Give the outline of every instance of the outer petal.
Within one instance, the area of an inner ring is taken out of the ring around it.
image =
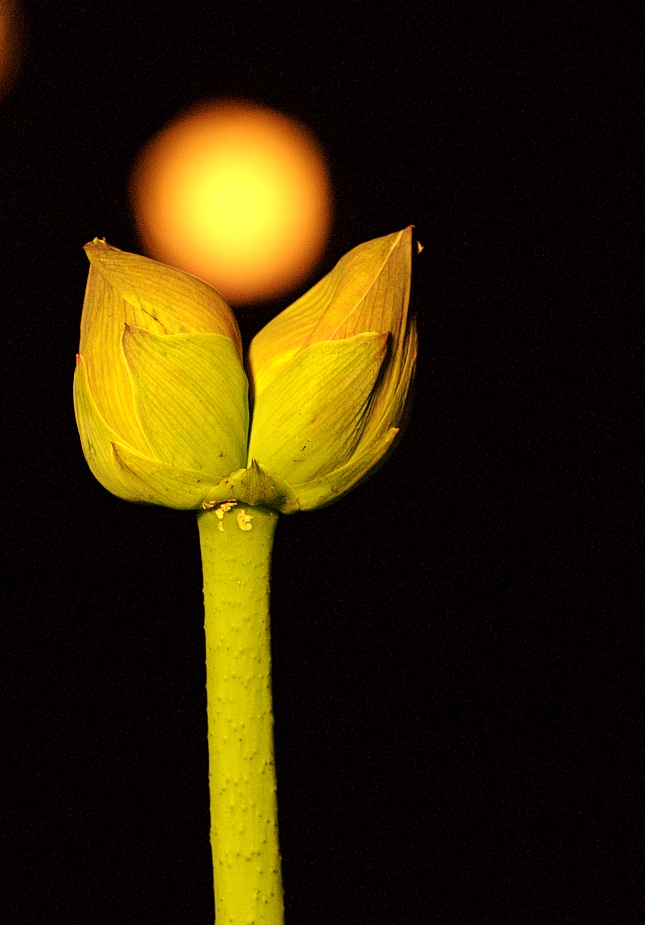
[[[257,397],[292,359],[314,329],[320,318],[328,306],[338,283],[338,266],[299,299],[269,322],[253,339],[249,348],[248,360],[254,394]]]
[[[328,275],[303,296],[265,326],[252,341],[249,352],[249,365],[256,398],[298,353],[312,343],[327,340],[340,340],[364,332],[390,333],[393,338],[393,353],[396,353],[400,333],[405,330],[409,292],[412,225],[402,231],[363,243],[346,254]]]
[[[335,269],[339,275],[338,284],[327,309],[301,349],[316,341],[343,339],[364,331],[373,331],[392,334],[395,353],[401,331],[405,331],[410,288],[412,225],[404,230],[363,243],[344,256]]]
[[[293,490],[298,500],[300,510],[316,509],[329,505],[354,488],[383,463],[399,432],[397,428],[392,428],[364,446],[343,466],[319,478],[301,485],[294,485]]]
[[[99,482],[110,492],[125,500],[134,501],[142,501],[141,493],[125,479],[113,455],[112,444],[122,438],[108,425],[100,413],[89,390],[86,364],[81,356],[77,356],[77,364],[74,379],[74,405],[77,424],[84,454],[90,469]]]
[[[196,277],[148,258],[122,251],[109,245],[103,240],[96,238],[84,247],[93,266],[129,304],[155,318],[162,331],[169,334],[182,333],[217,333],[228,337],[234,342],[240,356],[242,352],[241,339],[237,323],[230,309],[222,297],[210,286]],[[148,327],[139,320],[134,323],[142,327]]]
[[[213,491],[214,483],[202,471],[169,465],[146,457],[121,443],[115,441],[110,448],[121,478],[131,492],[137,496],[132,500],[184,510],[201,508],[203,503]]]
[[[234,344],[228,337],[217,334],[187,334],[168,336],[126,326],[123,347],[133,386],[134,406],[143,431],[155,457],[161,462],[181,468],[201,470],[212,483],[245,464],[248,430],[247,381]]]
[[[411,394],[410,390],[414,377],[417,352],[417,331],[415,321],[411,320],[404,336],[400,342],[398,352],[392,356],[370,410],[370,415],[364,431],[363,442],[369,441],[373,437],[377,438],[387,432],[390,428],[403,426]]]
[[[366,333],[341,341],[316,343],[298,355],[256,399],[248,454],[293,485],[300,484],[339,468],[350,459],[362,435],[371,397],[387,348],[387,335]]]
[[[400,232],[361,245],[348,254],[342,282],[328,310],[310,336],[310,342],[323,338],[336,339],[346,337],[358,330],[390,331],[391,335],[391,348],[371,407],[360,448],[374,437],[377,441],[391,429],[401,424],[414,371],[417,351],[417,339],[415,321],[407,319],[410,292],[412,225]],[[368,279],[371,274],[373,282],[362,298],[354,298],[360,291],[360,279]]]
[[[125,323],[137,324],[137,313],[143,317],[143,326],[158,324],[149,317],[131,307],[94,268],[90,267],[81,322],[81,331],[79,352],[85,361],[88,385],[100,414],[108,425],[118,434],[118,439],[129,444],[142,453],[152,455],[134,412],[131,384],[122,349],[122,339]]]
[[[121,442],[118,436],[105,422],[98,411],[87,386],[86,370],[82,358],[78,357],[74,383],[74,399],[77,422],[84,454],[92,472],[106,489],[119,497],[132,502],[155,504],[180,509],[198,509],[212,487],[204,478],[203,473],[174,468],[147,457]]]

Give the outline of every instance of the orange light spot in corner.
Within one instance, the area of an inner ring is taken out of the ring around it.
[[[328,236],[331,216],[331,189],[323,153],[309,131],[289,117],[251,103],[224,101],[195,107],[153,138],[140,155],[132,177],[132,200],[145,249],[160,261],[179,267],[211,283],[230,303],[247,303],[280,295],[305,278],[323,251]]]
[[[22,41],[22,15],[19,7],[15,0],[0,0],[0,96],[9,90],[14,81],[18,70]]]

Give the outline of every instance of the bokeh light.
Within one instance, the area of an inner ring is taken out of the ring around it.
[[[18,69],[21,54],[22,36],[22,17],[20,8],[14,0],[0,0],[0,97],[9,90],[15,79]]]
[[[329,232],[331,215],[331,187],[323,153],[311,133],[293,118],[249,102],[221,101],[194,107],[153,138],[140,155],[131,179],[133,206],[144,247],[155,258],[196,275],[212,285],[233,305],[271,298],[287,292],[305,278],[322,254]]]

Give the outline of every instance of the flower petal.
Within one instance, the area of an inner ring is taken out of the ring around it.
[[[99,482],[110,492],[125,500],[136,501],[142,500],[140,494],[123,476],[113,454],[112,443],[121,439],[117,433],[108,425],[98,409],[90,391],[88,383],[87,368],[82,356],[78,355],[74,381],[74,408],[83,452],[90,469]]]
[[[136,324],[136,312],[94,268],[90,266],[82,315],[79,353],[85,361],[88,386],[98,409],[105,422],[114,430],[120,440],[129,444],[144,454],[153,455],[142,432],[134,412],[131,383],[122,349],[124,322]]]
[[[293,485],[307,481],[342,466],[350,459],[362,435],[373,390],[386,352],[387,335],[364,333],[342,341],[315,343],[298,355],[258,397],[255,404],[248,456],[256,459]]]
[[[392,334],[395,353],[400,331],[405,330],[410,287],[412,225],[402,231],[368,241],[356,247],[343,257],[333,272],[338,272],[338,284],[327,309],[301,348],[320,340],[340,340],[365,331],[373,331]]]
[[[343,466],[319,478],[300,485],[293,485],[293,491],[297,498],[300,510],[313,510],[329,505],[354,488],[381,465],[392,447],[399,432],[398,428],[390,428],[387,432],[366,444]]]
[[[365,442],[384,434],[392,427],[402,427],[409,404],[414,376],[417,353],[417,328],[413,318],[409,323],[405,334],[400,342],[398,351],[392,356],[382,377],[380,388],[374,398],[363,436]]]
[[[404,230],[363,243],[345,254],[331,272],[303,296],[267,324],[255,337],[250,345],[249,360],[254,396],[258,396],[290,361],[302,350],[316,341],[341,340],[363,332],[390,333],[393,337],[393,352],[396,352],[399,335],[406,327],[410,282],[412,225]]]
[[[234,344],[228,337],[218,334],[183,334],[172,336],[158,335],[140,328],[126,326],[122,343],[133,386],[134,406],[143,431],[156,459],[169,465],[204,471],[212,482],[245,465],[248,429],[247,381]]]
[[[202,471],[170,465],[145,457],[121,443],[115,441],[110,448],[121,478],[135,496],[131,500],[183,510],[193,510],[200,509],[213,490],[215,484]]]
[[[248,364],[251,374],[254,396],[257,397],[292,359],[315,328],[321,315],[327,308],[337,285],[337,266],[298,300],[271,320],[253,339],[249,347]]]
[[[183,333],[217,333],[229,337],[235,344],[240,357],[242,353],[241,338],[236,320],[229,307],[219,293],[203,281],[189,274],[145,257],[123,251],[109,245],[103,240],[96,238],[84,247],[93,266],[127,302],[156,319],[162,332],[170,334]],[[136,321],[137,326],[146,327],[140,321]]]

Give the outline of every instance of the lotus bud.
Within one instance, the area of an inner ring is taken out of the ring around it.
[[[291,490],[300,510],[313,509],[329,504],[354,487],[383,461],[401,428],[414,370],[418,342],[414,322],[408,318],[411,268],[412,225],[402,231],[361,244],[344,256],[327,276],[261,330],[250,345],[249,364],[254,403],[249,456]]]
[[[75,411],[84,454],[94,475],[109,491],[127,500],[185,509],[197,508],[223,493],[217,486],[226,477],[245,466],[248,435],[248,386],[241,360],[241,337],[232,312],[218,293],[199,279],[143,257],[127,253],[96,239],[85,248],[91,264],[82,315],[80,345],[74,382]]]
[[[201,280],[146,258],[124,252],[96,239],[85,248],[91,263],[81,323],[81,337],[74,384],[75,410],[84,453],[94,475],[109,490],[123,499],[186,509],[205,509],[233,501],[273,508],[284,513],[326,506],[354,487],[383,461],[399,432],[414,371],[417,344],[414,322],[408,320],[412,227],[365,243],[346,254],[326,277],[272,321],[253,339],[248,360],[254,401],[253,420],[249,436],[248,386],[241,359],[241,339],[234,316],[219,294]]]

